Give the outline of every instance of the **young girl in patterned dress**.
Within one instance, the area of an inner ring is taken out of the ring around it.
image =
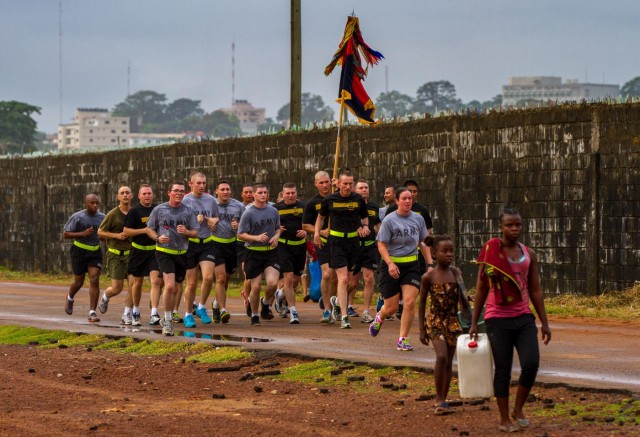
[[[438,415],[451,414],[453,411],[446,401],[452,377],[452,362],[456,350],[457,338],[463,332],[457,318],[459,294],[457,280],[451,266],[454,256],[454,247],[452,239],[447,235],[434,236],[433,248],[436,268],[423,275],[421,284],[419,305],[418,309],[421,343],[428,346],[430,338],[436,354],[436,361],[434,371],[436,390],[436,404],[434,413]],[[425,324],[425,311],[427,298],[431,299],[429,310]]]

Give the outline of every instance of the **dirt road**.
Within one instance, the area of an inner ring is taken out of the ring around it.
[[[230,324],[204,326],[200,324],[194,329],[185,330],[178,324],[178,335],[170,341],[204,341],[223,344],[238,345],[252,349],[267,349],[308,356],[342,359],[358,362],[397,366],[432,367],[434,360],[433,349],[419,344],[417,325],[412,329],[411,338],[416,348],[415,353],[396,352],[394,342],[398,333],[398,321],[386,322],[378,338],[371,338],[367,331],[368,325],[359,323],[359,319],[352,320],[353,330],[340,330],[339,325],[327,326],[319,324],[320,312],[315,303],[298,304],[301,325],[290,326],[287,319],[276,318],[257,327],[250,326],[240,299],[230,299],[228,303],[232,316]],[[549,346],[541,345],[542,361],[538,380],[545,382],[561,382],[573,385],[601,388],[620,388],[640,392],[640,361],[637,357],[637,351],[640,347],[640,322],[573,320],[550,318],[553,337]],[[0,324],[10,324],[95,333],[132,336],[149,339],[160,339],[160,331],[146,324],[148,315],[147,296],[143,296],[143,326],[136,330],[119,324],[124,299],[122,295],[113,299],[108,312],[100,316],[102,321],[96,325],[87,323],[88,295],[84,289],[77,296],[74,314],[69,316],[62,310],[67,287],[19,283],[0,282]]]

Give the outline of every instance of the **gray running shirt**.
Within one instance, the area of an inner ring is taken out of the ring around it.
[[[82,232],[89,226],[93,227],[94,232],[88,236],[77,238],[73,240],[83,244],[94,246],[99,245],[99,239],[97,232],[105,216],[104,212],[97,211],[94,215],[90,215],[85,209],[77,212],[72,215],[64,226],[64,232]]]
[[[231,228],[231,221],[234,220],[239,223],[242,216],[245,211],[245,207],[243,203],[235,199],[230,199],[228,203],[224,204],[217,202],[219,222],[213,235],[219,238],[227,239],[236,237],[236,231]]]
[[[273,237],[280,227],[280,220],[278,210],[272,206],[267,205],[263,208],[258,208],[255,204],[252,208],[247,208],[245,212],[242,216],[239,224],[238,233],[247,233],[251,235],[259,235],[266,232],[269,238]],[[269,246],[271,243],[252,242],[245,242],[245,246]]]
[[[387,244],[389,255],[399,257],[409,256],[417,254],[419,243],[427,237],[427,230],[424,218],[420,215],[412,211],[408,216],[401,216],[395,211],[385,216],[377,236],[376,240]]]
[[[197,215],[201,214],[205,217],[218,217],[218,207],[214,197],[208,193],[204,193],[199,197],[194,196],[193,193],[188,193],[183,199],[182,203],[192,209],[197,219]],[[205,239],[212,235],[212,233],[208,226],[206,218],[200,223],[198,233],[198,238]]]
[[[159,236],[166,235],[170,236],[170,240],[167,244],[156,243],[157,246],[173,250],[186,250],[188,247],[188,237],[178,233],[176,229],[178,225],[183,224],[188,230],[198,229],[199,225],[197,222],[196,216],[191,208],[183,204],[177,207],[171,207],[167,201],[159,205],[152,211],[147,223],[147,227],[154,230]]]

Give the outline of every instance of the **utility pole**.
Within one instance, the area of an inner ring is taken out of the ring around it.
[[[301,35],[301,0],[291,0],[291,78],[290,101],[290,126],[301,126]]]
[[[59,124],[63,124],[63,82],[62,49],[62,11],[63,13],[61,0],[59,3],[59,51]]]
[[[231,46],[232,52],[231,62],[232,66],[232,77],[231,102],[231,107],[233,108],[235,104],[235,41],[233,41]]]

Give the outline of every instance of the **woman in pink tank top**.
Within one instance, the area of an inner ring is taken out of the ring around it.
[[[484,320],[492,351],[495,366],[494,383],[494,390],[500,415],[499,431],[510,432],[531,426],[523,413],[523,407],[536,378],[539,365],[539,351],[535,319],[529,304],[532,303],[541,323],[541,333],[544,344],[548,344],[551,338],[540,282],[537,254],[518,241],[522,230],[522,218],[515,209],[505,209],[500,216],[500,230],[502,234],[499,239],[491,239],[484,245],[479,258],[479,268],[476,289],[474,311],[469,333],[472,338],[477,338],[478,329],[477,324],[482,308],[486,304]],[[509,412],[509,394],[514,348],[518,354],[521,369],[514,407]]]

